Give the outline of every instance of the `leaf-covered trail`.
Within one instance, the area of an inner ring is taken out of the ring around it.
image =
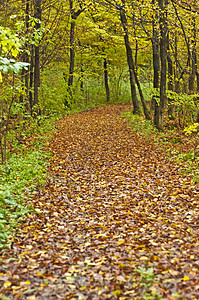
[[[128,105],[120,104],[99,108],[89,112],[65,117],[60,123],[59,131],[49,146],[54,154],[51,165],[47,186],[35,198],[33,202],[38,214],[29,218],[22,228],[22,232],[14,242],[11,250],[5,253],[0,270],[0,282],[3,286],[0,290],[0,294],[8,296],[12,299],[174,299],[199,299],[199,190],[188,179],[181,176],[176,167],[166,160],[163,153],[157,150],[155,146],[147,143],[130,129],[128,125],[121,117],[121,112],[130,109]]]

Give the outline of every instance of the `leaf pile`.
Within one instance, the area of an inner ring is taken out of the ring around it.
[[[45,188],[37,194],[33,200],[35,214],[31,215],[12,244],[12,249],[2,255],[0,271],[0,295],[15,299],[182,299],[199,299],[199,231],[198,227],[199,203],[199,189],[186,177],[181,176],[177,167],[166,160],[165,155],[132,131],[121,116],[121,112],[128,110],[130,105],[118,104],[99,108],[89,112],[68,116],[61,120],[59,131],[54,137],[49,146],[53,156],[49,172],[49,179]]]

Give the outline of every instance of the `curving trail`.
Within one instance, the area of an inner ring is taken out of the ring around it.
[[[129,104],[118,104],[99,108],[85,113],[69,115],[60,121],[59,130],[49,146],[53,156],[49,170],[49,177],[45,189],[39,192],[32,201],[38,213],[29,216],[15,240],[10,251],[6,251],[2,257],[0,269],[0,294],[13,299],[92,299],[199,299],[199,189],[179,173],[177,166],[167,161],[164,153],[157,150],[156,146],[146,142],[129,128],[128,124],[121,117],[121,112],[129,109]]]

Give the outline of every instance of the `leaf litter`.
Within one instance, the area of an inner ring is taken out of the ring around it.
[[[0,264],[0,299],[61,299],[199,299],[199,200],[199,188],[187,177],[180,175],[178,167],[165,159],[165,154],[131,130],[127,123],[121,116],[121,112],[129,110],[129,104],[117,104],[99,108],[88,112],[67,116],[59,122],[59,130],[48,145],[53,155],[45,188],[37,193],[32,201],[36,213],[30,214],[12,243],[12,248],[2,254]]]

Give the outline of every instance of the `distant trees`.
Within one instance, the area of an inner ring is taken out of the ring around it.
[[[75,106],[87,106],[91,104],[121,100],[131,100],[134,114],[143,112],[146,119],[152,119],[156,127],[160,130],[164,130],[164,119],[166,115],[171,119],[177,118],[179,126],[183,127],[188,120],[194,121],[199,119],[199,74],[198,57],[199,45],[198,41],[199,9],[195,0],[187,2],[171,0],[140,0],[136,1],[124,0],[94,0],[90,1],[72,0],[63,1],[53,0],[11,0],[2,2],[0,9],[0,25],[3,29],[0,35],[1,46],[0,51],[1,60],[0,64],[1,72],[0,76],[1,86],[1,116],[5,113],[8,97],[12,105],[21,104],[26,112],[33,116],[71,108]],[[19,68],[17,72],[13,72],[13,58],[16,62],[25,63],[24,67]],[[10,65],[7,73],[4,59],[8,59]],[[5,95],[6,87],[10,88],[10,94]],[[11,93],[14,89],[18,91],[15,95]],[[13,39],[15,46],[8,42]],[[16,43],[17,37],[20,43]]]

